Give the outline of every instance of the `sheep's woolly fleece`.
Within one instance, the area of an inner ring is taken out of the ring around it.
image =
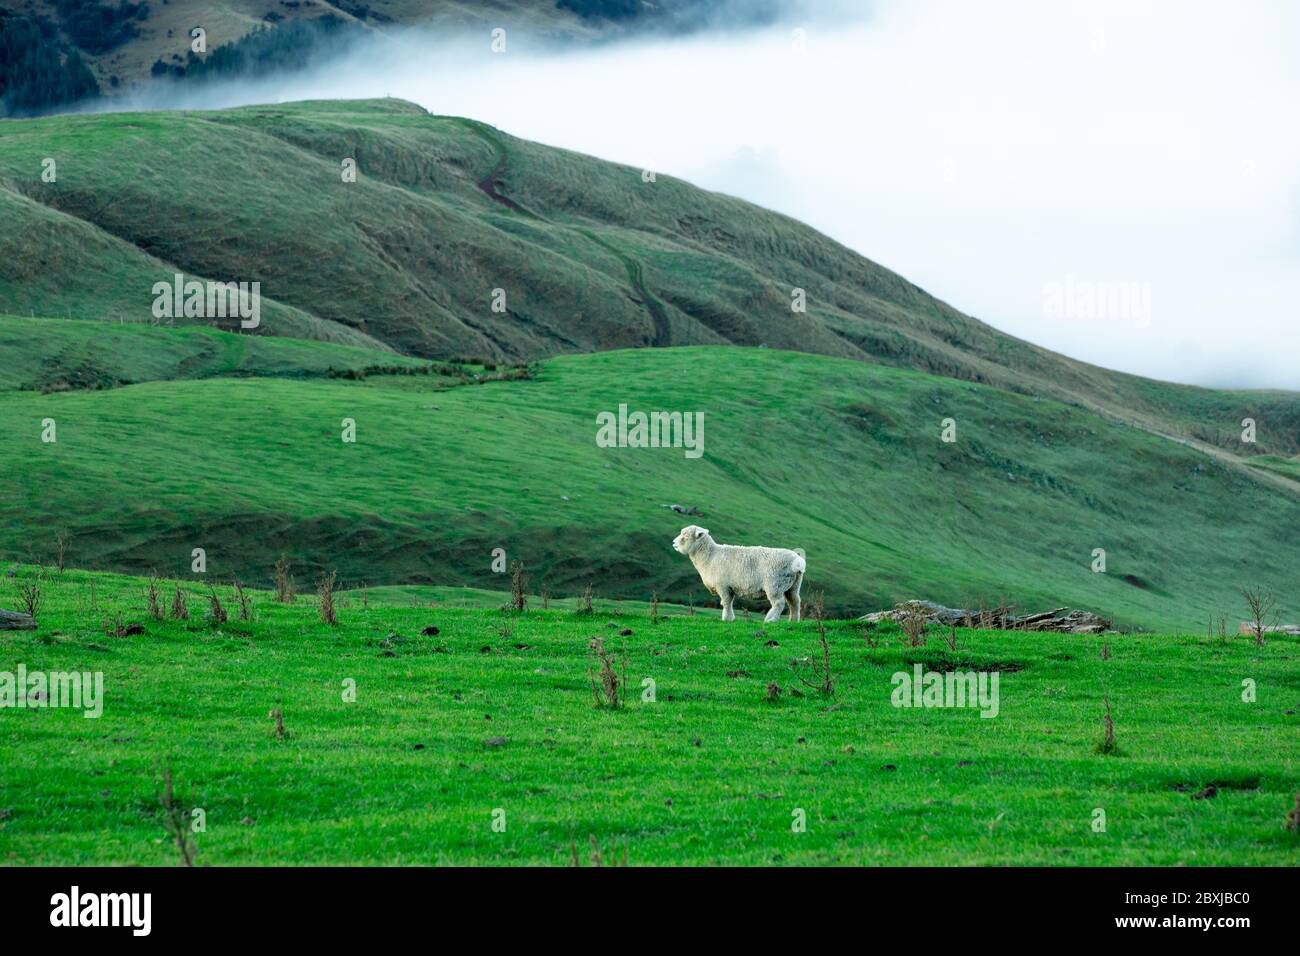
[[[766,596],[771,606],[764,621],[776,621],[788,608],[790,620],[800,620],[800,589],[807,563],[801,555],[791,549],[717,544],[708,530],[696,525],[684,527],[673,542],[674,549],[690,558],[707,589],[718,595],[722,605],[722,620],[734,620],[733,601],[738,596]]]

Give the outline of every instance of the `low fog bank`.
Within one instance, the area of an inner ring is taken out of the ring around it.
[[[106,105],[112,108],[211,108],[306,99],[400,96],[437,113],[473,116],[519,136],[658,171],[736,195],[801,219],[999,329],[1083,360],[1163,379],[1224,387],[1300,387],[1300,126],[1289,120],[1300,97],[1300,68],[1287,39],[1300,34],[1300,7],[1266,0],[1245,4],[1063,0],[1050,5],[1018,0],[983,5],[953,0],[881,0],[873,4],[796,3],[765,27],[741,26],[724,15],[703,31],[584,46],[556,43],[507,29],[504,52],[494,52],[490,33],[415,30],[368,38],[340,57],[300,73],[218,84],[158,86]]]

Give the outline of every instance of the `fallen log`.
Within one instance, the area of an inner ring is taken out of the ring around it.
[[[947,607],[928,601],[913,600],[899,603],[889,610],[870,613],[857,618],[861,622],[873,624],[888,620],[898,622],[915,615],[922,615],[927,623],[945,626],[1083,634],[1096,634],[1111,630],[1111,622],[1091,612],[1077,609],[1060,608],[1024,615],[1015,615],[1006,607],[977,610]]]
[[[1282,624],[1278,625],[1265,625],[1261,628],[1264,634],[1281,634],[1289,636],[1300,636],[1300,625]],[[1239,635],[1256,636],[1256,629],[1254,623],[1244,622],[1239,625]]]
[[[35,618],[28,614],[0,609],[0,630],[28,630],[36,628]]]

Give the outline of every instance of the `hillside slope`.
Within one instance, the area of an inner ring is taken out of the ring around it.
[[[710,344],[763,345],[888,364],[1078,404],[1168,435],[1208,442],[1234,454],[1300,452],[1300,396],[1283,392],[1222,392],[1159,383],[1082,364],[998,332],[799,222],[662,175],[647,183],[638,170],[523,141],[473,121],[429,115],[410,103],[388,100],[293,104],[211,112],[71,116],[5,123],[0,166],[0,203],[13,228],[0,237],[0,312],[147,320],[152,282],[178,271],[210,279],[260,281],[271,308],[263,332],[318,338],[436,358],[467,356],[518,361],[564,353],[646,346]],[[1240,421],[1249,416],[1258,422],[1258,444],[1242,445]],[[40,180],[45,157],[59,161],[57,183]],[[359,181],[343,182],[343,159],[357,160]],[[791,311],[795,288],[807,293],[807,313]]]
[[[67,560],[77,566],[188,576],[192,548],[205,548],[210,577],[266,583],[281,552],[292,556],[304,585],[324,569],[337,568],[347,583],[506,586],[491,568],[494,548],[525,562],[536,590],[571,595],[591,583],[601,596],[704,602],[694,569],[669,546],[681,525],[701,522],[723,542],[780,544],[807,550],[809,593],[824,591],[830,611],[849,614],[915,596],[972,605],[1005,597],[1036,608],[1068,603],[1115,614],[1125,624],[1205,630],[1207,620],[1240,617],[1239,586],[1267,585],[1295,612],[1293,585],[1299,572],[1293,497],[1196,451],[1064,404],[906,370],[793,352],[710,347],[611,352],[546,360],[533,378],[448,388],[437,376],[375,375],[362,378],[207,378],[152,382],[95,392],[0,391],[0,459],[8,463],[0,490],[0,555],[50,562],[57,531],[69,533]],[[704,413],[704,455],[689,459],[681,448],[603,448],[596,443],[598,412],[637,409]],[[291,362],[273,355],[300,343],[259,338],[264,368]],[[958,422],[957,442],[941,442],[941,420]],[[28,349],[44,348],[55,337],[32,328]],[[356,443],[340,440],[344,418],[356,422]],[[665,505],[696,506],[704,516],[687,519]],[[1097,547],[1107,551],[1106,574],[1091,570]],[[46,419],[57,422],[57,442],[40,441]],[[98,330],[94,323],[60,322],[59,331]],[[140,337],[181,335],[177,330],[142,329]],[[205,332],[220,340],[247,341],[229,333]]]

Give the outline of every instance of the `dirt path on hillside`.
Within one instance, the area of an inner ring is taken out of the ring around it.
[[[654,328],[651,346],[662,347],[671,344],[670,326],[666,308],[649,290],[644,281],[642,264],[588,229],[575,229],[578,233],[607,251],[623,264],[636,301],[645,307],[650,314]],[[473,121],[460,119],[460,124],[489,145],[496,153],[496,161],[491,171],[477,183],[478,188],[494,201],[522,215],[544,222],[550,221],[526,208],[500,191],[499,181],[508,164],[508,152],[504,143],[488,129]]]
[[[1274,471],[1250,465],[1248,459],[1211,444],[1195,439],[1171,434],[1148,423],[1130,419],[1127,423],[1150,434],[1170,440],[1199,451],[1230,467],[1238,470],[1265,483],[1270,484],[1295,496],[1300,498],[1300,482]]]

